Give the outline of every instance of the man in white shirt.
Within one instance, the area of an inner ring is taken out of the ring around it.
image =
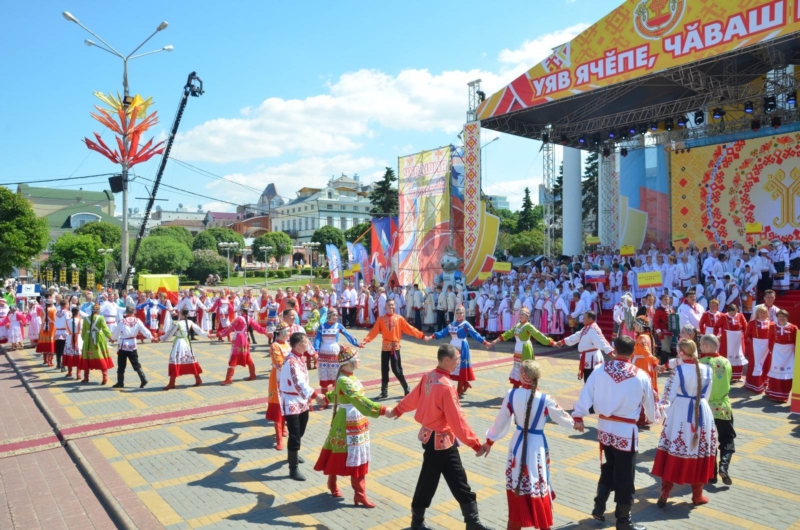
[[[348,300],[347,313],[347,319],[349,327],[354,327],[358,303],[358,295],[354,287],[347,282],[345,284],[345,290],[342,297],[344,299],[346,295]]]
[[[717,250],[713,250],[703,262],[701,271],[703,276],[703,280],[705,280],[706,275],[712,273],[714,267],[717,262],[717,258],[719,254]]]
[[[148,382],[143,371],[138,359],[137,340],[137,336],[141,335],[148,339],[152,339],[152,335],[150,331],[135,315],[135,307],[129,305],[125,311],[125,315],[116,326],[112,335],[112,339],[119,342],[118,352],[117,373],[117,382],[112,388],[124,388],[124,376],[128,360],[130,360],[132,368],[138,375],[140,379],[140,388],[144,388]]]
[[[563,339],[554,343],[554,347],[578,345],[578,350],[581,355],[580,360],[578,374],[578,380],[583,379],[585,384],[596,367],[602,365],[604,361],[603,355],[611,353],[613,349],[603,335],[599,327],[596,323],[596,314],[592,311],[586,311],[583,315],[583,322],[584,326],[582,330]]]
[[[695,276],[695,272],[694,268],[690,262],[688,255],[684,254],[681,258],[681,262],[678,266],[678,276],[679,286],[681,289],[685,289],[689,286],[691,282],[691,278]]]
[[[606,502],[613,490],[615,494],[617,528],[644,530],[643,526],[634,523],[631,518],[631,507],[633,503],[636,460],[638,448],[638,429],[636,423],[642,410],[648,422],[656,423],[659,419],[654,391],[648,374],[629,363],[635,344],[631,337],[618,337],[614,342],[616,356],[613,360],[607,361],[595,370],[586,382],[574,407],[573,418],[577,432],[584,432],[583,418],[594,408],[600,416],[597,426],[598,437],[604,456],[592,515],[595,520],[605,521]]]
[[[697,330],[699,330],[699,323],[704,312],[703,307],[696,303],[696,291],[690,289],[686,294],[684,302],[680,306],[678,310],[679,320],[681,328],[685,325],[692,325]]]
[[[180,314],[183,309],[187,309],[188,313],[186,319],[196,324],[197,322],[197,314],[198,306],[200,303],[199,299],[195,296],[194,292],[187,290],[183,299],[176,306],[175,310]],[[194,330],[190,326],[190,340],[194,341],[196,337]],[[238,307],[241,302],[239,299],[239,303],[234,303],[235,308],[238,312]]]
[[[581,298],[581,294],[577,291],[575,291],[572,296],[575,303],[575,309],[570,313],[570,317],[571,317],[577,322],[582,323],[583,320],[583,315],[589,308],[586,306]],[[582,325],[576,329],[579,329],[583,326]]]
[[[448,285],[446,295],[446,300],[447,322],[449,324],[455,320],[456,298],[452,285]]]

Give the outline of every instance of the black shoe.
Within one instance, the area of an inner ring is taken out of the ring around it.
[[[67,371],[65,367],[61,366],[60,369],[60,370],[62,373]]]
[[[478,511],[478,506],[477,502],[472,502],[461,506],[461,510],[466,524],[466,530],[490,530],[490,528],[485,525],[479,520]]]
[[[382,390],[380,394],[373,399],[376,401],[384,400],[388,398],[388,394],[387,390]]]
[[[598,484],[596,495],[594,499],[594,508],[591,514],[594,519],[605,523],[606,504],[612,490],[607,485]]]
[[[631,505],[617,504],[615,513],[616,519],[616,530],[646,530],[645,526],[633,522],[631,516]]]
[[[732,456],[733,452],[726,452],[721,454],[719,466],[719,475],[722,480],[723,484],[728,486],[732,485],[732,480],[729,475],[728,470],[729,466]]]
[[[289,451],[288,454],[289,470],[290,468],[289,477],[296,481],[306,481],[306,477],[299,471],[298,462],[298,455],[297,451]]]
[[[297,459],[298,463],[302,464],[306,462],[305,461],[303,457],[298,453],[297,454]]]
[[[120,382],[117,382],[116,384],[111,387],[113,388],[124,388],[124,383]]]
[[[140,388],[144,388],[148,383],[148,381],[144,374],[143,370],[139,369],[137,372],[138,376],[139,374],[140,382]]]
[[[404,395],[406,396],[410,394],[410,390],[409,387],[405,387],[404,390]]]
[[[425,524],[424,519],[425,512],[425,508],[416,508],[412,507],[412,515],[411,530],[433,530]]]

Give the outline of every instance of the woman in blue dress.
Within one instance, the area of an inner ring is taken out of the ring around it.
[[[472,367],[469,343],[467,340],[468,336],[477,341],[481,342],[484,346],[488,345],[484,337],[477,332],[470,323],[465,320],[465,310],[463,306],[458,306],[455,311],[455,320],[442,330],[426,338],[426,340],[430,340],[434,338],[441,339],[450,334],[451,339],[450,344],[460,351],[461,359],[460,363],[450,375],[451,379],[458,382],[457,387],[459,397],[463,396],[467,389],[472,387],[468,382],[476,379]]]
[[[335,311],[329,311],[326,316],[326,320],[320,320],[326,323],[322,323],[317,329],[313,345],[315,351],[318,352],[318,365],[320,386],[323,392],[326,392],[328,386],[335,385],[338,375],[339,366],[338,357],[340,347],[338,342],[340,332],[353,346],[358,347],[358,341],[351,335],[346,330],[338,321],[338,313]]]

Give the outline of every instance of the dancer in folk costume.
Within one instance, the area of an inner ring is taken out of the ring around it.
[[[335,385],[340,366],[339,361],[339,352],[341,348],[339,344],[339,334],[343,335],[348,342],[354,346],[358,347],[358,341],[345,328],[338,320],[338,314],[334,311],[329,311],[327,315],[327,322],[319,326],[316,332],[313,346],[318,355],[319,382],[323,393],[327,391],[328,386]]]
[[[636,318],[637,337],[635,343],[633,356],[631,358],[631,363],[644,372],[650,377],[652,387],[655,393],[658,394],[658,386],[659,360],[652,354],[655,350],[655,344],[649,319],[646,315],[641,315]],[[647,428],[648,424],[643,410],[636,424],[641,428]]]
[[[280,397],[283,415],[288,432],[288,448],[289,477],[297,481],[306,481],[305,476],[300,472],[298,464],[304,462],[299,453],[302,438],[305,432],[308,420],[310,405],[318,393],[310,386],[307,367],[302,355],[309,346],[308,338],[304,333],[296,332],[291,334],[289,341],[291,349],[285,359],[280,371],[279,384]]]
[[[554,302],[553,307],[554,312],[552,322],[552,326],[549,334],[554,337],[564,337],[565,335],[566,316],[568,311],[568,305],[557,289],[553,293],[553,298]]]
[[[518,530],[524,527],[532,527],[543,530],[548,529],[553,525],[553,502],[555,495],[550,480],[550,454],[544,431],[545,424],[548,417],[564,428],[573,429],[574,423],[571,416],[561,408],[551,396],[541,393],[538,388],[542,370],[536,361],[529,360],[522,363],[521,375],[522,385],[507,392],[493,425],[486,433],[486,442],[483,447],[488,455],[493,444],[507,435],[512,426],[516,427],[509,444],[505,471],[508,508],[508,530]]]
[[[520,322],[512,329],[507,331],[486,346],[490,348],[498,342],[502,340],[510,340],[513,336],[516,341],[515,346],[513,364],[509,377],[509,382],[516,387],[521,386],[520,371],[522,363],[526,360],[531,360],[535,357],[531,340],[531,337],[535,338],[540,344],[547,346],[554,346],[554,341],[541,333],[528,320],[530,315],[526,309],[520,310]]]
[[[720,303],[716,298],[709,300],[708,309],[699,320],[698,331],[701,334],[714,334],[716,328],[719,321],[724,318],[724,314],[719,311]]]
[[[554,317],[554,305],[549,291],[545,289],[542,293],[542,306],[538,329],[544,334],[548,335],[552,334],[552,325]]]
[[[64,356],[62,360],[62,367],[67,368],[67,372],[66,379],[72,379],[72,371],[75,367],[75,380],[79,379],[79,367],[83,347],[82,328],[84,324],[84,320],[79,307],[73,307],[71,310],[71,318],[68,319],[66,324],[69,335],[64,350]]]
[[[500,328],[501,324],[499,320],[499,303],[496,299],[495,295],[491,295],[486,304],[484,313],[486,314],[486,334],[495,337],[501,332]]]
[[[761,395],[765,389],[771,361],[774,337],[773,328],[775,324],[769,319],[769,312],[766,306],[760,304],[754,311],[754,319],[749,322],[745,332],[745,338],[750,341],[750,347],[746,353],[748,363],[750,367],[745,379],[745,389]]]
[[[156,341],[156,337],[142,321],[135,316],[135,308],[131,306],[126,308],[125,315],[117,324],[112,334],[112,339],[119,343],[118,352],[117,381],[113,388],[124,388],[124,375],[129,359],[133,369],[140,378],[140,388],[144,388],[148,382],[139,361],[137,346],[137,337],[142,337]]]
[[[337,486],[337,476],[349,476],[355,493],[354,504],[372,508],[376,506],[367,498],[365,480],[369,470],[370,455],[369,418],[376,418],[386,414],[387,408],[364,397],[362,384],[354,374],[360,363],[359,356],[356,350],[343,346],[338,353],[339,368],[333,390],[317,397],[318,404],[325,407],[332,403],[334,407],[330,430],[314,468],[328,476],[327,485],[332,497],[343,497]]]
[[[626,336],[634,340],[636,335],[635,326],[635,321],[637,309],[629,292],[624,294],[621,299],[622,307],[619,314],[620,319],[618,336]]]
[[[711,388],[711,394],[708,401],[714,417],[714,423],[717,431],[718,449],[715,454],[714,476],[709,480],[709,484],[716,484],[718,479],[718,473],[725,485],[733,485],[729,473],[729,467],[732,456],[735,451],[735,442],[736,434],[734,428],[732,409],[729,396],[732,371],[730,362],[719,352],[719,339],[714,335],[705,335],[700,338],[701,353],[699,362],[710,367],[713,377]],[[716,454],[719,453],[719,468],[717,468]]]
[[[450,375],[452,380],[457,381],[457,392],[461,398],[471,386],[469,382],[476,379],[473,371],[469,344],[467,338],[470,337],[486,346],[489,344],[472,326],[470,323],[465,320],[465,310],[463,306],[458,306],[455,311],[455,320],[442,330],[426,338],[425,340],[438,339],[442,339],[448,334],[451,338],[450,344],[458,350],[460,354],[460,363]]]
[[[727,312],[726,315],[717,321],[713,334],[720,338],[720,354],[728,360],[731,366],[732,372],[730,382],[737,382],[741,380],[744,368],[748,363],[745,353],[745,336],[747,328],[747,322],[743,314],[738,312],[738,308],[735,304],[731,304],[726,308]]]
[[[220,342],[224,339],[219,336],[219,331],[230,327],[232,319],[235,317],[234,308],[226,292],[223,292],[211,308],[211,312],[216,313],[214,333],[217,335]]]
[[[195,386],[200,386],[202,382],[200,375],[203,371],[193,351],[191,336],[191,330],[200,335],[206,335],[205,331],[192,321],[188,319],[188,308],[181,309],[180,320],[174,322],[170,328],[165,333],[163,337],[165,341],[175,337],[169,360],[168,373],[170,380],[164,390],[174,389],[177,377],[184,375],[193,375],[195,379]]]
[[[789,314],[784,308],[777,312],[778,323],[772,327],[772,341],[773,345],[771,362],[768,374],[766,393],[767,397],[775,401],[784,403],[788,401],[792,388],[794,369],[796,341],[798,327],[788,322]]]
[[[45,303],[45,309],[38,341],[36,347],[36,353],[43,353],[43,365],[53,366],[52,359],[55,352],[55,318],[56,310],[53,305],[53,301],[48,298]]]
[[[14,306],[10,306],[7,316],[0,321],[0,326],[7,332],[8,342],[11,346],[11,350],[24,349],[24,342],[25,338],[24,331],[24,327],[27,321],[25,314]],[[59,361],[59,369],[63,366]]]
[[[279,322],[275,327],[273,333],[273,339],[270,349],[270,355],[272,366],[270,373],[268,388],[268,407],[266,413],[266,419],[272,421],[275,429],[275,436],[276,438],[275,449],[280,451],[283,450],[283,438],[288,436],[284,419],[280,397],[279,386],[279,379],[282,367],[286,357],[290,352],[291,348],[288,343],[289,334],[289,326],[283,322]]]
[[[586,311],[583,316],[583,328],[579,331],[569,336],[564,339],[553,343],[553,347],[572,346],[577,344],[580,355],[578,375],[578,380],[584,380],[584,385],[595,368],[602,365],[604,361],[604,354],[612,353],[613,349],[604,336],[602,331],[596,323],[596,314],[592,311]]]
[[[5,320],[10,312],[10,307],[7,300],[4,298],[0,297],[0,321]],[[8,334],[9,328],[5,325],[0,325],[0,344],[6,344],[8,341]]]
[[[32,348],[36,348],[38,342],[38,338],[41,330],[41,326],[45,314],[41,304],[42,299],[40,296],[36,298],[36,302],[29,307],[27,315],[28,327],[28,333]]]
[[[710,396],[714,374],[709,366],[699,362],[696,345],[693,341],[682,340],[677,348],[684,363],[677,367],[666,384],[660,406],[665,414],[665,420],[651,474],[662,478],[661,493],[657,504],[664,508],[674,484],[692,484],[692,504],[701,505],[709,502],[703,494],[703,485],[713,478],[717,441],[717,435],[712,412],[708,402]]]
[[[262,324],[261,318],[258,323],[261,324],[266,328],[268,333],[273,338],[270,340],[274,340],[275,332],[280,323],[280,318],[278,311],[279,304],[272,299],[272,297],[268,297],[265,304],[260,308],[261,314],[264,314],[266,323]]]
[[[218,334],[220,339],[233,334],[233,338],[226,376],[225,380],[220,384],[227,385],[232,383],[236,366],[248,366],[250,375],[243,380],[250,381],[256,380],[256,373],[255,366],[250,354],[250,344],[247,330],[252,329],[261,334],[266,334],[266,330],[256,322],[250,320],[248,314],[249,306],[245,303],[240,305],[239,310],[241,314],[227,327],[220,330]]]
[[[94,304],[91,315],[85,319],[81,329],[83,343],[81,355],[77,369],[84,372],[82,383],[89,383],[89,370],[100,370],[102,374],[101,386],[107,384],[107,371],[115,366],[110,355],[107,341],[111,338],[112,334],[100,312],[101,308],[100,304]]]
[[[157,298],[152,298],[144,303],[136,306],[136,310],[145,318],[142,321],[152,337],[152,342],[158,342],[160,337],[171,325],[171,316],[169,316],[169,311],[167,307],[159,302]]]
[[[536,326],[541,325],[544,306],[544,299],[541,292],[537,290],[534,294],[534,310],[532,316],[531,322]]]

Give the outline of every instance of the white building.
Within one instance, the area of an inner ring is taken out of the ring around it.
[[[488,195],[487,198],[492,204],[496,210],[503,209],[510,210],[509,204],[506,196]]]
[[[369,213],[372,207],[369,198],[368,186],[362,186],[358,174],[351,178],[343,176],[330,181],[325,188],[314,188],[304,187],[297,192],[297,198],[273,209],[271,222],[272,230],[285,232],[297,243],[308,242],[316,230],[324,226],[333,226],[344,231],[357,225],[371,220]]]

